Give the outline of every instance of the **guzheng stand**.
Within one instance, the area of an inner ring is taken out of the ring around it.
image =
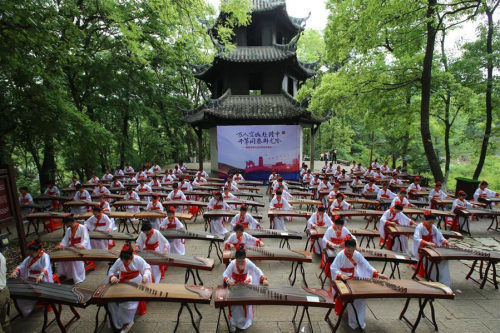
[[[288,279],[291,286],[294,286],[295,283],[297,278],[297,271],[300,266],[300,273],[302,276],[303,282],[306,287],[308,287],[307,281],[306,280],[305,271],[303,266],[303,262],[296,261],[292,261],[291,270]]]

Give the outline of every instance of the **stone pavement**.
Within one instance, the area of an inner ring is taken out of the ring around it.
[[[440,332],[500,332],[500,292],[488,283],[482,291],[477,284],[464,279],[470,262],[451,261],[450,266],[453,288],[456,293],[455,300],[435,300],[436,315]],[[411,330],[406,324],[397,319],[405,301],[400,299],[368,300],[368,309],[366,313],[367,332],[406,332]],[[175,303],[148,303],[146,315],[136,317],[135,323],[130,332],[172,332],[174,327],[179,305]],[[293,307],[263,306],[256,306],[254,325],[246,332],[293,332],[292,321]],[[467,237],[463,241],[453,242],[468,247],[500,250],[500,233],[486,232],[489,221],[485,219],[471,223],[473,238]],[[288,285],[289,263],[272,261],[257,263],[267,276],[272,285]],[[19,319],[12,323],[12,332],[36,332],[40,330],[43,319],[43,312],[37,311],[25,319]],[[94,330],[96,307],[91,305],[85,309],[78,309],[82,318],[70,327],[69,332],[90,332]],[[212,304],[198,306],[203,316],[200,332],[215,332],[218,312]],[[89,273],[86,280],[79,286],[94,289],[105,281],[107,265],[101,263],[97,271]],[[222,276],[225,266],[218,262],[212,272],[200,271],[201,276],[206,286],[216,286],[222,283]],[[307,281],[310,287],[320,288],[321,284],[318,279],[320,258],[316,256],[313,263],[305,263]],[[330,332],[329,326],[323,321],[326,310],[310,308],[314,332]],[[203,241],[186,240],[186,253],[190,255],[207,256],[208,243]],[[184,270],[180,268],[170,268],[166,273],[166,280],[161,283],[184,283]],[[193,332],[188,313],[184,311],[178,332]],[[303,231],[305,224],[305,218],[295,218],[287,226],[289,230]],[[423,318],[416,332],[434,332],[433,326]],[[203,230],[202,218],[198,217],[197,222],[189,221],[189,230]],[[361,217],[348,221],[347,226],[362,228],[365,223]],[[410,279],[414,271],[405,265],[401,265],[402,278]],[[292,248],[304,249],[305,239],[290,241]],[[416,301],[412,301],[408,315],[413,320],[416,316]],[[278,240],[265,239],[266,246],[278,247]],[[349,332],[354,331],[343,322],[338,332]],[[59,332],[57,325],[52,325],[47,332]],[[62,315],[66,321],[69,317],[69,310],[65,308]],[[263,220],[264,227],[270,226],[267,216]],[[373,263],[376,268],[382,270],[382,264]],[[302,327],[301,332],[309,332],[309,327]],[[335,322],[337,318],[333,313],[330,318]],[[259,211],[265,215],[267,207]],[[228,332],[224,324],[221,331]],[[107,327],[102,332],[112,332]],[[267,203],[269,198],[262,199]],[[13,307],[12,316],[16,313]]]

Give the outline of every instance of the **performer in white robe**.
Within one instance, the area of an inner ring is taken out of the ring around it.
[[[391,191],[388,187],[388,185],[387,183],[383,183],[381,190],[380,188],[377,194],[377,200],[386,199],[394,199],[396,196],[396,194]]]
[[[114,174],[116,176],[123,176],[125,175],[124,171],[120,165],[118,166],[116,166]]]
[[[160,166],[159,166],[157,162],[155,162],[153,166],[149,169],[149,173],[153,174],[157,174],[162,172],[162,170]]]
[[[252,215],[248,212],[248,206],[244,205],[243,204],[240,208],[240,213],[234,216],[231,221],[231,226],[233,230],[237,224],[242,224],[245,229],[261,229],[261,224],[254,219]]]
[[[135,191],[138,193],[151,193],[152,191],[151,187],[147,184],[146,183],[147,179],[146,178],[142,178],[139,180],[139,184],[136,188]],[[147,196],[141,196],[142,200],[146,201],[150,201],[150,197],[149,195]]]
[[[488,184],[487,180],[482,180],[480,184],[478,190],[477,188],[473,196],[475,201],[478,201],[479,198],[489,198],[498,197],[500,194],[487,188]],[[492,207],[495,206],[495,203],[491,203],[490,208],[494,208]]]
[[[168,195],[166,200],[169,201],[186,201],[187,199],[183,192],[179,189],[179,183],[175,183],[172,185],[173,189]],[[176,212],[183,212],[186,210],[186,206],[182,206],[178,205],[177,207],[176,205]]]
[[[133,173],[135,172],[133,167],[129,165],[131,164],[127,163],[126,162],[125,173]]]
[[[363,278],[378,278],[387,279],[388,277],[383,274],[381,274],[372,266],[368,262],[356,249],[356,240],[350,239],[345,242],[345,249],[339,253],[338,253],[330,267],[332,279],[347,280],[354,277]],[[348,320],[349,326],[353,329],[359,329],[358,322],[363,330],[366,326],[365,321],[366,299],[358,299],[347,306]],[[339,316],[344,304],[338,299],[336,299],[335,304],[335,311]],[[332,294],[334,294],[334,290],[332,290]]]
[[[109,189],[104,186],[104,182],[101,180],[100,179],[98,186],[94,188],[93,192],[92,193],[97,196],[101,196],[105,195],[110,194],[110,193]]]
[[[380,243],[381,245],[385,243],[388,250],[392,250],[397,252],[408,253],[408,238],[405,236],[400,236],[398,241],[394,242],[390,235],[385,236],[385,228],[391,224],[398,225],[407,226],[415,223],[403,213],[403,206],[399,205],[390,208],[389,210],[385,211],[381,218],[379,223]]]
[[[99,182],[99,178],[96,173],[92,173],[92,177],[89,179],[87,183],[92,185],[96,185],[97,186]]]
[[[203,186],[201,185],[207,182],[206,178],[202,177],[201,174],[198,174],[198,176],[196,176],[192,183],[192,186]]]
[[[153,193],[153,201],[149,202],[145,209],[145,211],[159,212],[163,212],[164,208],[162,204],[159,199],[159,195],[157,193]],[[160,225],[163,218],[149,218],[148,220],[150,221],[153,227],[153,228],[158,230],[160,229]]]
[[[231,248],[239,249],[242,245],[246,248],[255,246],[260,247],[264,246],[264,243],[260,240],[245,232],[244,231],[245,229],[242,224],[237,224],[234,228],[234,232],[229,236],[225,242],[225,249],[233,249]]]
[[[452,227],[453,230],[465,230],[465,223],[467,218],[463,216],[459,216],[456,211],[463,209],[474,208],[475,206],[466,200],[466,195],[468,194],[462,190],[461,189],[458,193],[458,198],[456,198],[453,202],[451,210],[451,214],[455,214],[454,220],[454,224]]]
[[[337,193],[335,200],[332,203],[330,207],[330,211],[332,215],[336,215],[335,214],[336,211],[340,211],[351,210],[353,206],[345,201],[344,199],[344,195],[341,193]]]
[[[245,180],[241,173],[240,172],[236,172],[232,179],[235,183],[239,183],[240,182],[245,181]]]
[[[113,226],[111,220],[107,215],[103,214],[102,210],[100,206],[93,206],[93,215],[85,221],[85,225],[89,231],[102,231],[109,232],[113,230]],[[91,239],[90,244],[92,249],[108,249],[108,245],[109,243],[107,239],[101,240]]]
[[[230,192],[235,192],[239,191],[237,184],[238,183],[233,182],[232,178],[228,178],[228,179],[224,185],[224,187],[228,187]]]
[[[157,189],[154,190],[157,191],[161,191],[162,186],[161,182],[155,174],[152,178],[152,179],[148,184],[152,189],[155,188],[159,188],[159,190]]]
[[[229,188],[225,186],[223,190],[223,198],[224,200],[233,199],[237,199],[237,198],[234,194],[230,193],[230,192]],[[236,204],[232,204],[230,205],[229,205],[232,210],[236,210],[237,209],[237,205]]]
[[[404,207],[414,207],[414,205],[410,203],[408,199],[406,197],[407,193],[405,189],[401,189],[401,190],[393,199],[391,203],[391,207],[393,207],[397,205],[400,205]]]
[[[150,283],[152,274],[150,265],[141,257],[133,254],[132,248],[127,244],[125,244],[120,254],[120,258],[115,261],[115,262],[108,272],[107,281],[108,283],[113,284],[126,282],[141,283]],[[114,327],[123,330],[120,332],[128,332],[134,323],[134,318],[140,302],[134,301],[129,301],[131,302],[108,303],[108,309],[111,315]]]
[[[209,176],[207,172],[202,169],[204,168],[200,168],[199,171],[198,170],[196,174],[197,178],[199,176],[203,178],[208,178]]]
[[[321,200],[322,204],[324,207],[328,207],[328,203],[329,195],[325,194],[321,194],[320,192],[324,192],[328,191],[328,192],[332,191],[333,187],[334,186],[330,183],[325,174],[325,176],[321,183],[318,185],[317,190],[319,194],[319,199]]]
[[[320,185],[321,181],[319,177],[319,174],[315,174],[313,179],[310,181],[309,186],[310,191],[312,190],[313,194],[314,192],[313,199],[317,199],[319,198],[319,194],[317,190],[317,187]]]
[[[332,221],[329,216],[325,212],[325,207],[319,206],[317,212],[311,215],[307,222],[306,227],[307,230],[318,227],[324,228],[328,228],[333,225]],[[317,241],[310,240],[313,244],[314,248],[314,252],[321,255],[321,252],[324,247],[324,243],[322,239],[318,239]]]
[[[223,274],[224,283],[228,285],[230,288],[238,284],[253,285],[260,285],[268,286],[269,283],[266,277],[263,273],[253,262],[246,258],[246,253],[244,249],[241,249],[236,251],[235,259],[229,264]],[[238,306],[232,306],[229,308],[230,312],[230,319],[231,331],[235,331],[236,328],[243,330],[249,328],[252,324],[254,314],[252,305],[240,305]]]
[[[18,278],[29,281],[53,283],[53,275],[49,255],[44,252],[41,242],[38,240],[34,240],[27,243],[27,251],[28,257],[25,258],[21,264],[16,267],[10,275],[10,278]],[[36,300],[18,299],[15,301],[23,317],[28,316],[34,308],[37,302]]]
[[[288,190],[288,186],[287,184],[281,176],[276,180],[274,181],[272,187],[273,191],[276,191],[280,185],[286,190]]]
[[[110,185],[111,188],[124,188],[124,187],[123,183],[119,180],[119,178],[115,176],[115,178],[114,176]]]
[[[20,189],[21,193],[18,198],[20,206],[25,205],[32,205],[33,203],[33,199],[30,193],[29,192],[27,187],[21,187]],[[21,216],[24,217],[29,214],[33,211],[33,208],[21,208]]]
[[[127,192],[124,197],[124,201],[140,201],[140,198],[137,193],[133,190],[132,186],[128,186],[127,188]],[[140,211],[139,206],[135,205],[130,205],[126,207],[127,212],[136,213],[137,213]]]
[[[175,209],[171,206],[167,211],[167,217],[163,219],[160,225],[160,230],[175,229],[180,229],[185,230],[183,225],[178,218],[175,217]],[[177,239],[168,239],[170,246],[170,253],[185,255],[185,240],[176,238]]]
[[[404,183],[399,179],[398,180],[398,175],[396,172],[393,176],[393,177],[389,182],[390,185],[400,185]]]
[[[221,193],[217,192],[213,198],[209,202],[207,206],[208,210],[232,210],[226,202],[225,202]],[[225,226],[225,218],[223,217],[210,218],[210,232],[218,234],[226,234],[228,231]]]
[[[374,184],[374,180],[373,178],[369,178],[369,180],[368,184],[366,184],[362,191],[362,194],[368,196],[372,196],[377,194],[380,189],[377,185]]]
[[[56,197],[60,197],[60,192],[57,186],[56,187],[53,183],[49,183],[47,188],[44,193],[46,195]],[[52,200],[50,201],[51,205],[51,210],[57,210],[59,206],[59,202],[56,200]]]
[[[110,169],[106,169],[105,173],[102,177],[101,179],[102,181],[111,182],[111,181],[113,178],[113,174],[112,174]]]
[[[81,225],[71,216],[63,218],[64,227],[66,228],[64,236],[58,247],[60,249],[72,248],[81,249],[91,249],[89,235],[87,229],[84,225]],[[85,266],[84,261],[64,261],[57,264],[57,273],[60,277],[65,276],[73,280],[75,284],[83,282],[85,279]]]
[[[275,196],[271,201],[269,205],[269,209],[272,210],[291,210],[293,209],[286,199],[282,198],[282,193],[281,191],[277,191]],[[285,217],[273,217],[271,220],[272,229],[287,231],[285,224]]]
[[[308,186],[311,181],[312,181],[313,177],[309,168],[306,173],[302,176],[302,183]]]
[[[441,190],[442,185],[440,181],[436,182],[435,187],[431,190],[430,191],[428,196],[431,210],[432,209],[437,209],[437,207],[433,201],[431,200],[436,199],[445,199],[447,196],[448,195]]]
[[[90,202],[91,201],[91,197],[88,191],[84,189],[82,185],[79,183],[76,187],[76,192],[73,198],[73,200],[78,201],[86,201]],[[70,211],[74,214],[83,214],[90,210],[90,206],[82,206],[78,207],[72,207]]]
[[[448,242],[443,236],[440,230],[435,226],[436,220],[436,215],[424,213],[424,220],[416,228],[413,237],[413,247],[412,252],[414,257],[420,259],[419,249],[426,247],[438,247],[447,246]],[[430,278],[435,281],[439,281],[451,288],[451,279],[447,260],[443,260],[438,265],[439,277],[436,276],[437,272],[436,268],[432,269]],[[425,258],[418,272],[418,276],[425,278],[426,259]]]
[[[166,254],[168,254],[170,250],[170,245],[167,239],[163,236],[159,230],[154,229],[149,221],[143,221],[141,228],[141,232],[138,237],[136,241],[136,251],[138,252],[146,250]],[[160,283],[161,279],[161,273],[159,265],[152,265],[151,267],[153,279],[153,283]]]

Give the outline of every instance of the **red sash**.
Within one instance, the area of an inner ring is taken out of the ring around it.
[[[283,208],[283,205],[279,199],[278,202],[274,204],[274,208],[279,208],[277,209]]]
[[[159,243],[158,241],[154,243],[148,243],[151,238],[154,234],[154,230],[150,230],[152,231],[148,234],[146,234],[145,249],[148,250],[155,251],[157,247],[158,249]]]
[[[159,210],[162,209],[158,206],[157,205],[158,201],[156,201],[152,203],[152,210]]]
[[[26,197],[23,193],[22,196],[21,202],[24,203],[28,203],[29,201],[29,199],[27,199],[27,194]]]
[[[170,219],[169,217],[168,221],[169,223],[167,225],[167,229],[176,229],[177,226],[175,222],[175,218]]]
[[[81,237],[75,238],[76,232],[77,231],[79,227],[77,225],[77,227],[71,230],[70,242],[70,246],[74,246],[76,244],[81,243]]]
[[[237,283],[245,283],[245,282],[247,278],[247,273],[243,273],[244,269],[244,266],[242,270],[241,270],[235,265],[236,270],[240,273],[232,272],[232,279]],[[244,305],[243,306],[245,317],[247,317],[247,307],[248,306]]]
[[[139,192],[147,192],[147,188],[143,187],[140,187],[139,190]]]
[[[101,216],[98,218],[96,223],[95,226],[94,230],[97,230],[98,227],[106,226],[106,223],[105,222],[101,223],[100,222],[102,218],[102,213]]]
[[[140,275],[140,272],[137,270],[133,271],[120,271],[120,280],[118,281],[122,282],[133,279]]]
[[[36,257],[32,258],[28,264],[28,268],[29,268],[35,263],[39,260],[44,253],[44,251],[42,250],[40,250]]]
[[[319,226],[324,226],[324,216],[319,214],[319,212],[317,212],[316,215],[316,225]]]

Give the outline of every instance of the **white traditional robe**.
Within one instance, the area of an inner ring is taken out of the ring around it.
[[[224,186],[229,188],[229,191],[237,191],[239,190],[237,186],[234,182],[231,181],[231,183],[227,182],[224,185]]]
[[[128,173],[133,173],[135,172],[133,167],[132,166],[128,166],[125,168],[125,172]]]
[[[232,179],[234,183],[235,182],[237,183],[240,182],[245,181],[244,177],[239,173],[238,173],[234,175]]]
[[[382,188],[378,190],[377,196],[377,200],[386,199],[394,199],[396,196],[396,194],[392,192],[392,191],[388,189],[385,190]]]
[[[293,199],[293,196],[286,190],[282,190],[282,198],[283,198],[288,201]],[[273,197],[274,198],[276,196],[276,192],[274,192]]]
[[[149,202],[145,209],[145,211],[163,212],[164,208],[161,202],[158,200],[159,201],[155,201]],[[153,227],[153,228],[158,230],[160,229],[160,225],[163,218],[149,218],[148,220],[150,221]]]
[[[113,224],[110,218],[106,214],[101,214],[99,219],[94,215],[93,215],[85,221],[85,225],[89,231],[97,231],[95,230],[104,231],[108,231],[108,232],[113,230]],[[108,240],[100,240],[90,239],[91,249],[108,249]]]
[[[475,192],[474,193],[473,197],[475,201],[478,201],[478,198],[487,198],[498,197],[499,195],[499,193],[486,188],[483,191],[481,188],[477,188]],[[495,203],[492,203],[491,206],[495,206]]]
[[[319,194],[321,190],[322,191],[332,191],[333,187],[333,186],[331,183],[327,182],[326,184],[323,182],[321,182],[318,186],[317,188],[318,194],[321,199],[322,203],[324,207],[328,207],[328,203],[329,195],[323,195]]]
[[[121,282],[128,282],[141,283],[144,275],[151,281],[151,267],[144,259],[136,255],[135,254],[127,268],[121,259],[117,259],[108,272],[107,283],[110,283],[111,277],[115,277],[121,280]],[[139,302],[135,301],[130,302],[108,303],[108,309],[113,320],[113,325],[120,330],[125,324],[129,324],[133,322]],[[135,277],[127,276],[132,278],[124,279],[126,273],[134,275],[137,270],[138,273]]]
[[[77,191],[72,199],[76,201],[82,200],[80,201],[86,201],[91,202],[91,197],[88,191],[86,190],[82,190],[84,191]],[[83,214],[90,210],[90,206],[82,206],[78,207],[72,207],[70,211],[74,214]]]
[[[88,184],[97,185],[98,185],[99,181],[99,178],[96,176],[88,180]]]
[[[18,198],[20,206],[21,205],[28,205],[33,204],[33,199],[30,193],[23,194],[21,193]],[[21,213],[22,217],[24,217],[32,212],[34,210],[31,208],[21,208]]]
[[[325,213],[324,212],[322,217],[319,212],[313,213],[307,222],[306,227],[309,231],[313,225],[315,225],[319,227],[324,227],[328,228],[332,226],[333,225],[332,221],[329,216]],[[324,248],[324,244],[323,239],[317,239],[319,240],[314,242],[314,252],[318,254],[321,254],[322,249]]]
[[[110,186],[114,188],[124,188],[124,186],[122,182],[118,180],[116,180],[112,182]]]
[[[223,193],[223,198],[224,200],[233,199],[237,199],[237,197],[233,194],[229,192],[230,193]],[[232,210],[236,210],[237,209],[237,205],[236,204],[232,204],[230,205],[229,205]]]
[[[428,194],[429,201],[433,199],[434,199],[438,198],[443,199],[447,197],[446,193],[444,193],[441,189],[437,190],[434,187],[431,191],[430,189],[429,196]]]
[[[160,188],[162,187],[161,182],[161,181],[156,178],[156,179],[150,181],[148,184],[151,188],[156,187]]]
[[[416,183],[412,183],[408,186],[407,191],[410,192],[417,192],[422,190],[422,186],[421,188],[420,184]]]
[[[293,209],[286,199],[282,198],[279,201],[275,196],[271,201],[269,205],[269,209],[272,210],[291,210]],[[286,231],[287,230],[285,224],[285,217],[273,217],[273,229]]]
[[[395,197],[394,197],[391,203],[391,206],[389,207],[393,207],[397,205],[402,205],[404,207],[409,207],[410,205],[410,203],[406,197],[405,197],[401,200],[402,199],[398,196],[397,196]]]
[[[176,180],[176,179],[175,175],[171,174],[170,174],[163,176],[162,181],[163,182],[172,182]]]
[[[23,280],[35,281],[42,272],[44,275],[42,281],[45,282],[53,283],[53,275],[49,255],[42,250],[41,250],[36,257],[32,258],[31,255],[24,259],[22,263],[14,269],[18,272],[18,277]],[[19,299],[15,301],[23,317],[25,317],[31,313],[37,302],[36,300]]]
[[[218,218],[211,218],[210,221],[210,230],[212,233],[221,234],[226,234],[228,231],[225,226],[225,218],[221,217],[216,217]],[[231,209],[227,203],[223,200],[224,201],[218,201],[217,199],[213,198],[209,201],[209,202],[207,206],[208,210],[231,210]]]
[[[281,183],[277,180],[276,179],[273,183],[272,188],[273,191],[276,191],[280,185],[282,185],[284,190],[288,190],[288,186],[286,182],[284,181],[281,182]]]
[[[179,183],[179,190],[184,191],[191,191],[194,189],[189,181],[182,181],[180,182]]]
[[[111,181],[113,179],[113,175],[111,173],[107,173],[103,175],[101,179],[105,181]]]
[[[117,176],[122,176],[124,175],[124,171],[123,170],[118,168],[117,170],[116,168],[114,175]]]
[[[389,182],[390,185],[400,185],[404,183],[399,179],[396,179],[392,178]]]
[[[241,224],[243,225],[245,229],[256,229],[261,228],[261,227],[260,223],[256,221],[250,213],[246,212],[243,217],[241,213],[240,213],[236,215],[232,218],[231,223],[232,228],[233,230],[236,224]]]
[[[147,178],[147,174],[146,171],[139,171],[136,175],[136,179],[138,180],[142,179],[146,179]]]
[[[378,192],[380,189],[377,185],[373,184],[372,185],[368,184],[366,184],[362,191],[362,194],[369,194],[378,193]]]
[[[447,243],[440,230],[434,225],[431,226],[431,232],[427,229],[424,223],[420,223],[416,228],[413,237],[413,242],[412,253],[415,258],[420,259],[420,255],[418,251],[420,247],[425,247],[424,243],[422,243],[422,240],[426,240],[435,244],[439,247]],[[438,263],[439,277],[437,277],[437,270],[434,268],[431,272],[431,280],[438,281],[450,287],[451,287],[451,281],[449,269],[447,259]],[[426,261],[424,257],[424,261],[423,264],[425,268]]]
[[[138,181],[137,181],[136,177],[132,175],[128,180],[128,183],[135,184],[137,184]]]
[[[223,275],[224,282],[230,279],[237,281],[240,283],[250,285],[259,285],[266,278],[262,271],[251,261],[249,259],[245,259],[245,264],[243,268],[238,268],[236,264],[236,260],[232,260],[224,272]],[[252,305],[231,306],[230,309],[231,316],[230,323],[236,327],[243,330],[249,328],[252,324],[254,314]]]
[[[169,241],[170,245],[170,253],[178,254],[181,255],[185,255],[185,240],[183,239],[166,239]],[[162,220],[162,221],[160,225],[160,229],[184,229],[183,225],[178,218],[174,217],[170,219],[167,217]]]
[[[155,229],[152,229],[151,232],[147,233],[141,231],[136,241],[136,245],[141,251],[146,250],[152,251],[160,253],[168,254],[170,250],[170,245],[168,241],[161,233],[161,232]],[[161,277],[161,273],[159,265],[152,265],[151,267],[153,279],[153,283],[160,283]]]
[[[81,245],[86,249],[91,249],[89,235],[86,227],[82,225],[77,225],[74,235],[72,232],[72,228],[68,227],[65,232],[65,234],[60,244],[63,249],[70,247],[74,247],[75,248]],[[65,276],[69,278],[73,279],[75,284],[85,281],[85,265],[84,261],[64,261],[58,263],[57,268],[57,272],[59,276]]]
[[[260,240],[245,232],[244,231],[239,239],[236,233],[237,232],[233,232],[227,239],[225,242],[225,248],[230,248],[229,244],[232,244],[236,246],[240,245],[244,245],[245,247],[254,246],[260,246],[261,241]]]
[[[208,178],[209,176],[207,172],[203,170],[199,170],[198,172],[197,170],[196,176],[201,175],[202,178]]]
[[[140,201],[140,196],[139,198],[138,194],[134,191],[131,192],[133,193],[127,192],[124,197],[124,201]],[[140,211],[139,206],[135,205],[131,205],[126,207],[127,212],[136,213],[137,213]]]
[[[330,270],[332,275],[332,279],[335,278],[341,274],[347,275],[348,277],[371,278],[376,277],[378,273],[375,268],[371,266],[367,260],[358,251],[354,251],[351,261],[347,256],[345,250],[338,253],[330,267]],[[359,322],[363,330],[366,326],[365,321],[366,299],[356,299],[352,304],[347,306],[348,320],[349,325],[353,330],[358,328],[357,320]],[[355,313],[357,313],[358,317],[356,321]],[[355,307],[356,311],[354,311],[353,306]],[[334,294],[334,289],[331,293]]]
[[[381,239],[381,244],[385,239],[386,235],[385,234],[385,229],[386,222],[393,222],[400,225],[405,226],[412,225],[413,221],[409,218],[402,212],[395,213],[394,208],[390,208],[389,210],[385,211],[380,220],[379,227],[379,231]],[[407,253],[408,251],[408,238],[404,236],[400,236],[398,241],[392,240],[392,247],[388,249],[396,252],[400,252]],[[399,247],[401,242],[401,248]]]
[[[158,173],[162,172],[162,170],[160,166],[156,164],[154,165],[149,169],[149,173]]]
[[[356,239],[350,232],[346,227],[343,227],[339,230],[335,225],[331,225],[325,232],[322,241],[324,247],[332,248],[336,246],[343,247],[346,240],[351,238]]]
[[[343,199],[340,203],[338,200],[334,200],[331,205],[330,208],[332,215],[335,215],[335,212],[338,211],[343,211],[352,209],[352,205],[351,205],[344,200]]]
[[[451,212],[452,214],[456,214],[456,209],[459,208],[466,209],[475,207],[476,206],[467,201],[458,198],[453,201]],[[460,230],[464,230],[465,226],[465,222],[467,218],[463,216],[458,216],[457,214],[455,218],[456,218],[458,222],[459,228]]]
[[[93,193],[95,195],[99,195],[101,196],[106,194],[110,194],[109,188],[108,190],[105,186],[100,187],[98,186],[94,188]]]
[[[167,197],[167,201],[176,201],[180,200],[182,201],[186,201],[187,199],[183,192],[182,191],[178,189],[174,189],[169,193]],[[178,205],[175,210],[177,212],[184,212],[186,208],[186,206],[182,206]]]
[[[304,174],[302,178],[302,182],[305,184],[309,184],[313,178],[313,176],[309,173],[305,173],[307,174]]]
[[[152,190],[150,186],[145,183],[141,183],[141,184],[137,186],[135,190],[137,193],[142,192],[152,192]],[[148,201],[150,201],[150,196],[142,196],[143,200]]]
[[[57,186],[52,186],[52,188],[48,187],[45,191],[44,194],[46,195],[58,197],[60,196],[60,192]],[[56,200],[52,200],[50,201],[52,208],[51,206],[51,210],[55,210],[59,206],[59,202]]]
[[[194,179],[192,183],[193,186],[200,186],[208,181],[204,178],[202,177],[198,178],[198,177]]]

